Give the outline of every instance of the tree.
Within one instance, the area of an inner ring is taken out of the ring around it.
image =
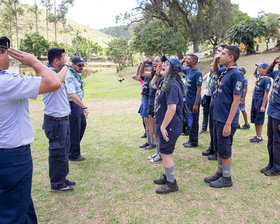
[[[239,43],[237,44],[243,43],[247,52],[247,54],[250,54],[255,53],[255,48],[254,50],[255,42],[254,38],[260,37],[265,35],[266,29],[265,23],[262,20],[258,19],[248,19],[232,27],[229,32],[229,42],[232,43]]]
[[[39,58],[43,55],[46,55],[48,51],[49,47],[49,43],[48,42],[43,36],[36,32],[34,33],[25,34],[25,37],[21,39],[20,44],[20,50],[25,51],[29,53],[33,54],[38,58]]]
[[[106,50],[106,55],[114,60],[114,62],[118,64],[118,66],[117,71],[121,70],[122,67],[126,66],[126,63],[130,55],[129,49],[129,45],[127,40],[123,38],[119,38],[119,39],[116,38],[114,39],[108,43],[108,46]]]
[[[45,16],[46,20],[46,32],[47,40],[49,40],[48,35],[48,25],[50,20],[49,16],[52,8],[51,0],[41,0],[41,2],[44,6],[45,7],[46,17]]]
[[[1,5],[3,5],[3,7],[1,11],[0,12],[1,24],[0,22],[1,28],[1,32],[5,33],[6,36],[9,37],[9,38],[11,42],[11,46],[13,46],[13,38],[12,38],[14,31],[15,25],[14,14],[13,16],[14,12],[12,5],[6,0],[0,0]]]
[[[28,10],[32,12],[33,14],[34,12],[35,18],[35,22],[36,32],[38,32],[38,24],[39,20],[38,16],[40,12],[39,11],[38,5],[36,0],[34,1],[34,5],[30,8]]]
[[[188,45],[186,41],[183,36],[183,34],[179,32],[175,33],[171,27],[164,27],[162,23],[158,20],[155,19],[147,24],[143,22],[143,23],[138,24],[134,31],[132,39],[132,45],[135,50],[141,53],[145,52],[144,53],[149,56],[158,54],[165,55],[163,54],[172,55],[177,54],[178,56],[182,56],[184,52],[188,49]]]
[[[268,13],[262,20],[265,22],[266,28],[265,36],[266,48],[267,52],[268,50],[268,45],[271,38],[276,38],[278,35],[278,30],[279,26],[278,21],[279,15],[277,14]]]

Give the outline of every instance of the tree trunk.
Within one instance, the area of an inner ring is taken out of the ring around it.
[[[198,53],[199,51],[199,41],[198,40],[194,40],[193,43],[193,51],[194,53]]]
[[[19,42],[18,33],[18,29],[17,14],[17,3],[16,2],[14,3],[15,17],[16,31],[16,37],[17,45],[17,49],[19,49]]]
[[[47,40],[49,40],[48,35],[48,8],[46,4],[46,30]]]
[[[35,13],[36,27],[36,32],[38,32],[38,10],[36,0],[35,1]]]
[[[55,37],[55,42],[57,42],[57,22],[56,7],[56,0],[54,0],[54,23]]]

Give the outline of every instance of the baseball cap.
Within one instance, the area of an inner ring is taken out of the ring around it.
[[[79,56],[76,56],[72,58],[72,62],[76,64],[85,64],[84,60]]]
[[[10,47],[10,42],[9,38],[5,37],[7,36],[4,36],[0,37],[0,47],[2,48],[9,49]]]
[[[177,58],[172,58],[170,59],[166,56],[162,56],[162,62],[168,61],[172,64],[174,65],[178,72],[182,72],[183,70],[182,66],[180,62]]]
[[[145,66],[150,67],[154,64],[151,62],[147,62],[145,65]]]
[[[264,69],[267,69],[269,66],[269,64],[264,62],[263,63],[257,64],[256,65],[256,66],[260,67]]]
[[[243,67],[239,68],[240,71],[243,71],[244,74],[246,74],[246,69]]]

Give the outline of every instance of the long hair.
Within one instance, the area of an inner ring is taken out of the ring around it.
[[[184,97],[186,94],[186,88],[183,82],[182,81],[180,76],[177,70],[174,65],[170,63],[170,69],[166,77],[164,78],[163,83],[161,90],[164,92],[165,92],[169,91],[170,87],[173,82],[173,81],[177,80],[180,85],[183,95]]]

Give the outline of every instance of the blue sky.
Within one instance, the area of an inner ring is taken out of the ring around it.
[[[131,11],[131,9],[137,6],[136,0],[75,0],[75,4],[73,8],[71,8],[67,16],[70,19],[82,24],[87,25],[93,28],[98,29],[111,26],[115,26],[115,17],[122,12]],[[252,17],[257,17],[258,12],[262,11],[276,13],[280,13],[280,0],[231,0],[232,4],[233,3],[239,4],[240,10],[247,13]],[[30,4],[34,4],[34,0],[20,0],[20,2]],[[36,1],[39,2],[39,0]],[[56,1],[59,2],[59,0]]]

